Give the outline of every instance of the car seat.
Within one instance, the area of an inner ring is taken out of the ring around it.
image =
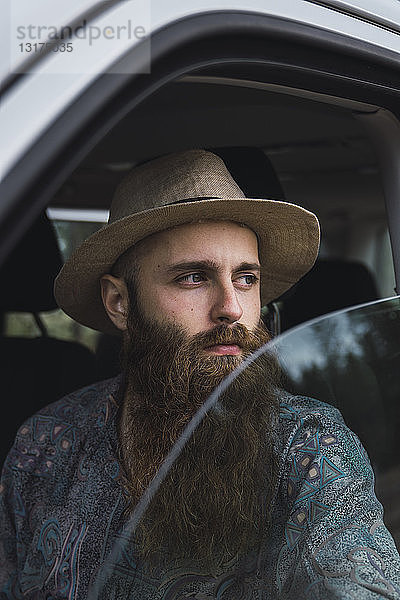
[[[294,326],[330,312],[378,299],[379,295],[373,276],[367,267],[358,262],[336,259],[319,259],[311,270],[292,288],[278,300],[281,307],[281,330],[284,331]]]
[[[62,261],[55,234],[51,224],[45,214],[41,214],[0,270],[3,292],[0,299],[1,328],[0,345],[1,354],[0,369],[2,388],[3,406],[0,430],[0,467],[13,442],[17,430],[24,420],[46,405],[58,399],[69,392],[95,381],[95,358],[90,350],[78,343],[56,339],[49,337],[38,312],[53,310],[57,308],[53,294],[53,281],[62,265]],[[27,312],[32,314],[42,335],[33,338],[7,337],[4,330],[6,312]]]

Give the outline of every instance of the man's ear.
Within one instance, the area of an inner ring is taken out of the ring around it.
[[[116,327],[122,331],[127,330],[127,320],[129,301],[128,291],[125,282],[122,278],[118,278],[108,274],[102,276],[100,280],[101,286],[101,293],[104,306],[109,317]]]

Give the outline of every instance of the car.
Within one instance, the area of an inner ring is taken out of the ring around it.
[[[57,312],[50,290],[61,259],[46,220],[52,223],[65,258],[83,238],[106,221],[112,193],[123,174],[133,166],[162,154],[189,148],[209,148],[222,155],[247,195],[284,199],[316,212],[322,227],[321,251],[316,266],[295,288],[264,309],[291,388],[337,405],[363,442],[373,462],[377,477],[377,492],[386,509],[387,523],[400,548],[398,440],[400,384],[396,376],[399,365],[400,191],[400,4],[395,0],[378,1],[252,0],[245,5],[234,0],[151,3],[129,2],[87,2],[26,4],[9,7],[10,64],[1,64],[2,106],[0,113],[2,160],[2,198],[0,206],[0,256],[3,279],[3,369],[10,409],[4,428],[7,447],[21,422],[44,404],[79,386],[111,375],[118,370],[116,343],[84,329]],[[21,340],[28,336],[41,339],[40,344]],[[71,340],[62,344],[48,341],[56,337]],[[46,301],[38,297],[46,287]],[[52,372],[51,386],[44,388]]]

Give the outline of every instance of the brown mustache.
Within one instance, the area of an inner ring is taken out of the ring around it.
[[[242,324],[237,324],[232,326],[228,326],[223,324],[205,332],[201,332],[195,335],[192,340],[193,348],[195,350],[203,350],[206,348],[217,345],[238,345],[244,352],[249,353],[253,352],[260,347],[259,338],[247,329],[247,327]]]

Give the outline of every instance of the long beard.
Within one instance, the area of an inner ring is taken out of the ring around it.
[[[210,411],[187,444],[150,504],[135,534],[135,543],[138,551],[149,563],[185,559],[216,572],[226,563],[258,547],[267,533],[272,492],[276,476],[274,441],[277,407],[275,387],[280,373],[272,356],[263,355],[240,375],[219,400],[219,410]],[[242,325],[228,327],[224,325],[190,338],[176,326],[147,323],[136,310],[129,320],[129,337],[124,348],[124,398],[119,419],[119,448],[129,500],[127,514],[131,512],[185,426],[212,391],[244,358],[266,342],[270,336],[262,324],[251,333]],[[243,356],[218,356],[204,354],[204,348],[219,343],[237,343],[243,350]]]

